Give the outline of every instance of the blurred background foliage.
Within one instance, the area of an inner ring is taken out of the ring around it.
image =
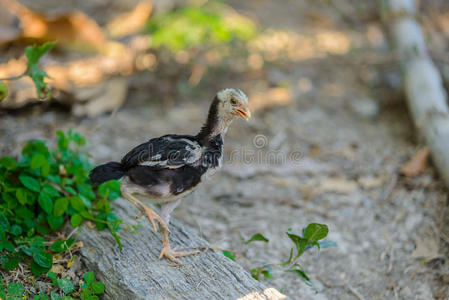
[[[240,41],[246,42],[255,37],[257,32],[255,24],[250,20],[238,14],[227,5],[221,2],[215,1],[208,1],[202,5],[182,7],[174,10],[162,13],[150,19],[147,29],[151,38],[151,46],[157,48],[164,46],[173,52],[190,49],[194,47],[211,47],[219,45],[227,44],[231,46]]]

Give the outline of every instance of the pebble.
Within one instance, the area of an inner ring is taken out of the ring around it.
[[[377,117],[379,113],[379,106],[377,102],[370,98],[365,98],[361,99],[356,99],[351,101],[350,105],[353,112],[353,113],[362,118],[366,118],[368,119]]]

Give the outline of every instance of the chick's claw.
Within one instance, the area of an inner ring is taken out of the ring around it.
[[[181,262],[176,258],[179,257],[183,257],[191,255],[195,255],[199,253],[199,251],[187,251],[189,252],[176,251],[172,249],[171,249],[170,245],[164,245],[162,249],[159,257],[160,259],[164,257],[165,257],[171,261],[179,265],[181,265]]]
[[[156,222],[159,223],[160,228],[168,232],[170,232],[170,231],[165,223],[159,215],[149,208],[142,208],[140,213],[137,217],[137,219],[139,219],[143,216],[145,216],[151,224],[155,232],[159,231],[158,230],[156,224]]]

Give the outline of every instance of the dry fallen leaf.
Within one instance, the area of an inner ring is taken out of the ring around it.
[[[121,37],[135,33],[139,31],[146,23],[151,13],[153,7],[150,1],[145,0],[140,2],[131,12],[122,13],[117,16],[106,25],[107,30],[110,36],[116,38]]]
[[[331,192],[343,194],[350,194],[354,193],[357,189],[358,187],[357,183],[355,181],[346,179],[341,177],[337,177],[333,178],[326,178],[322,180],[321,181],[318,187],[322,192]]]
[[[430,237],[424,237],[426,238],[416,240],[415,243],[416,243],[416,247],[414,251],[412,252],[411,256],[414,258],[424,258],[426,262],[427,261],[430,261],[436,258],[438,258],[442,256],[439,252],[439,247],[438,242],[434,239]]]
[[[358,182],[363,189],[368,190],[380,187],[383,183],[383,178],[381,177],[377,177],[367,176],[365,177],[360,177],[358,180]]]
[[[400,172],[402,174],[408,177],[413,177],[419,174],[423,173],[427,165],[429,154],[429,148],[426,146],[421,149],[406,163],[401,167]]]
[[[75,11],[55,16],[47,16],[33,11],[28,8],[17,1],[13,0],[1,1],[3,7],[18,18],[20,22],[21,36],[27,38],[40,39],[46,41],[52,41],[57,40],[59,45],[71,47],[83,51],[90,50],[103,51],[107,41],[100,26],[92,19],[80,11]]]
[[[65,270],[65,269],[62,265],[58,264],[53,264],[53,265],[50,271],[51,271],[57,274],[62,274]]]

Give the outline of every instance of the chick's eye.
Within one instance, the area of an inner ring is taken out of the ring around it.
[[[232,98],[230,102],[231,102],[232,105],[236,105],[237,104],[237,100],[233,98]]]

